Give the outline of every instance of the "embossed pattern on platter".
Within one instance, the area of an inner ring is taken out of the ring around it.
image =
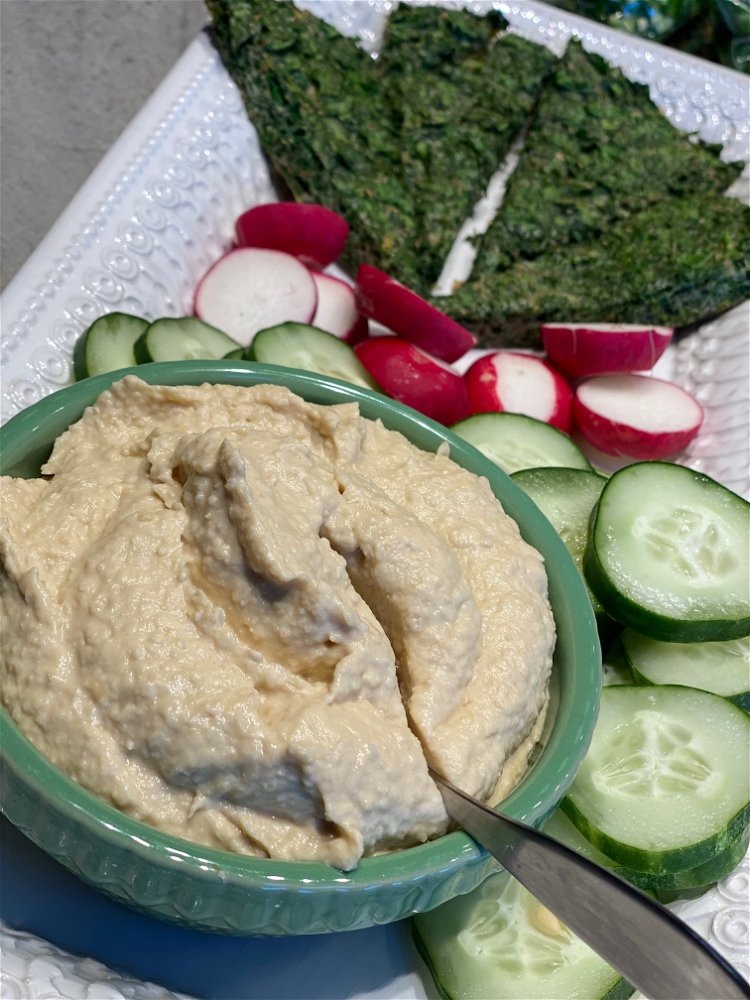
[[[96,317],[114,309],[151,317],[190,313],[196,279],[229,244],[234,219],[244,205],[273,197],[268,171],[253,129],[248,125],[239,95],[216,59],[208,55],[206,63],[169,110],[155,136],[151,137],[72,239],[20,314],[9,320],[2,337],[3,367],[26,345],[23,376],[4,379],[2,401],[3,420],[70,381],[72,351],[76,338]]]

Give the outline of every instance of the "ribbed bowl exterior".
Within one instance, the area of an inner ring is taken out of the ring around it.
[[[312,888],[308,894],[296,892],[291,906],[286,885],[255,881],[214,870],[199,874],[182,869],[178,861],[153,858],[123,837],[108,838],[58,807],[54,799],[33,793],[23,775],[5,760],[2,769],[3,796],[2,805],[6,817],[38,846],[75,875],[120,903],[158,918],[205,931],[244,936],[281,936],[349,931],[389,923],[435,907],[457,895],[470,891],[498,866],[486,853],[471,863],[447,872],[438,871],[396,885],[386,882],[353,892],[346,887]]]

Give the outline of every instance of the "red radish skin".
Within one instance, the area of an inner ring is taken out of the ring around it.
[[[417,410],[426,416],[449,426],[468,416],[468,401],[464,379],[441,361],[431,356],[409,341],[391,336],[369,338],[357,345],[354,350],[359,360],[385,392],[393,398]]]
[[[470,413],[497,412],[507,411],[524,414],[546,422],[566,433],[570,433],[571,425],[573,391],[564,377],[545,361],[533,355],[509,351],[498,351],[477,359],[465,374]]]
[[[368,320],[358,310],[354,289],[344,281],[331,275],[315,271],[311,272],[317,291],[317,305],[315,314],[312,320],[312,325],[334,335],[352,345],[364,340],[368,334]]]
[[[237,246],[277,250],[291,254],[310,267],[323,269],[337,260],[348,237],[349,227],[345,219],[334,211],[322,205],[292,202],[274,202],[255,206],[244,213],[237,219],[235,226]]]
[[[194,311],[199,318],[225,332],[242,346],[247,347],[259,330],[284,322],[291,321],[309,324],[315,313],[317,305],[317,289],[311,273],[295,256],[277,251],[252,248],[239,248],[228,253],[213,265],[200,281],[195,296]]]
[[[410,289],[385,273],[370,265],[361,265],[356,276],[356,290],[359,309],[366,316],[380,323],[398,336],[410,341],[435,357],[447,362],[453,362],[475,346],[477,341],[474,335],[448,316],[427,302]]]
[[[651,369],[664,352],[671,341],[674,332],[672,328],[640,326],[621,324],[546,324],[541,327],[542,342],[548,358],[559,370],[572,378],[576,378],[598,374],[639,372]]]
[[[576,390],[574,401],[574,420],[584,438],[605,454],[644,460],[661,459],[675,454],[685,448],[697,434],[703,419],[703,409],[691,395],[673,383],[641,375],[626,374],[598,376],[583,382]]]

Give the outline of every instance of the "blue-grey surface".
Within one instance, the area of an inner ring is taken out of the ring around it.
[[[89,174],[208,19],[202,0],[0,0],[0,230],[1,250],[0,287],[6,284],[36,247]]]
[[[307,981],[305,1000],[345,1000],[357,996],[399,996],[391,981],[405,977],[421,964],[411,939],[408,922],[392,924],[380,930],[364,930],[347,933],[289,938],[236,938],[170,925],[130,910],[81,882],[42,852],[0,816],[0,841],[5,859],[13,857],[13,864],[3,864],[3,887],[0,896],[0,919],[17,930],[29,930],[71,953],[87,955],[124,974],[205,1000],[244,1000],[251,997],[266,1000],[299,1000],[301,983]],[[435,997],[427,975],[423,974],[424,990],[410,989],[407,996]],[[92,987],[91,1000],[116,994],[99,993]],[[298,970],[306,969],[310,977],[306,980]],[[355,963],[348,958],[355,953],[359,957]]]

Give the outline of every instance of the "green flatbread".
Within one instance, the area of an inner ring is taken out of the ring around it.
[[[741,172],[742,164],[725,164],[719,158],[721,147],[693,141],[684,133],[679,132],[650,100],[648,87],[632,82],[598,56],[589,54],[574,40],[543,88],[518,164],[509,182],[501,209],[480,244],[472,276],[482,279],[520,259],[532,259],[562,244],[590,240],[606,230],[614,222],[667,198],[724,192]]]
[[[504,32],[500,14],[483,17],[439,7],[398,8],[391,16],[382,57],[375,61],[354,42],[287,0],[207,0],[214,21],[214,39],[243,96],[267,157],[298,200],[320,202],[340,212],[352,227],[342,261],[353,272],[363,261],[379,267],[421,293],[428,295],[460,226],[502,160],[524,119],[529,127],[525,147],[498,216],[483,239],[471,278],[454,296],[434,301],[491,345],[539,345],[538,323],[545,321],[649,322],[677,326],[691,325],[737,304],[748,295],[748,210],[719,194],[736,178],[742,165],[721,163],[718,148],[694,141],[676,130],[649,99],[648,91],[573,42],[560,62],[542,48]]]
[[[529,261],[519,261],[507,270],[485,275],[463,286],[453,297],[434,300],[451,316],[479,333],[485,346],[539,345],[539,324],[553,321],[647,323],[677,327],[690,325],[719,314],[750,297],[750,210],[736,200],[714,194],[667,199],[613,225],[594,241],[563,246]]]
[[[388,18],[379,66],[386,95],[401,114],[401,170],[407,186],[416,194],[417,244],[421,282],[418,291],[427,292],[439,277],[444,261],[462,224],[484,192],[491,177],[504,158],[532,108],[543,81],[557,60],[549,50],[505,32],[507,21],[495,11],[482,18],[464,10],[399,5]]]
[[[377,63],[354,42],[311,14],[297,9],[292,3],[273,0],[207,0],[214,24],[214,40],[228,69],[240,89],[266,155],[298,201],[317,201],[341,213],[351,226],[343,262],[353,267],[366,260],[398,275],[405,283],[418,282],[419,269],[416,248],[416,213],[414,195],[401,180],[399,118],[384,95]]]

